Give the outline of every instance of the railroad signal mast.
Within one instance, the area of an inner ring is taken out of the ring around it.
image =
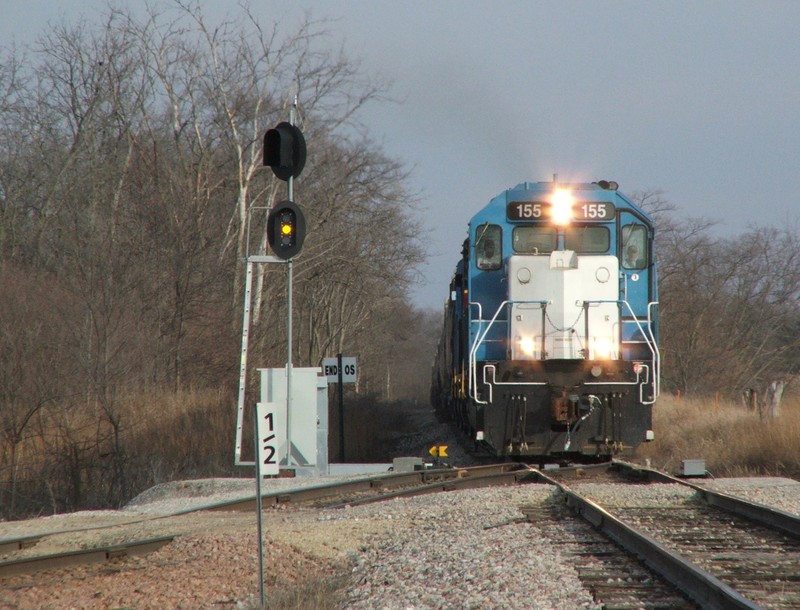
[[[273,128],[267,130],[264,137],[263,164],[271,169],[277,178],[287,182],[288,199],[275,204],[267,216],[267,241],[274,256],[254,255],[246,254],[247,269],[245,288],[237,424],[235,465],[248,466],[254,463],[241,460],[246,384],[247,358],[250,322],[250,312],[253,270],[255,264],[286,262],[288,283],[287,320],[286,408],[287,466],[291,466],[292,460],[290,417],[292,398],[292,355],[293,333],[292,316],[293,278],[292,259],[302,251],[307,226],[302,210],[293,200],[293,180],[299,176],[305,165],[307,153],[305,139],[301,130],[294,125],[297,100],[289,110],[289,121],[280,122]],[[254,458],[258,466],[259,455]]]
[[[264,138],[263,163],[271,168],[276,177],[288,183],[288,200],[276,204],[268,216],[267,235],[269,245],[275,255],[284,260],[289,260],[301,251],[305,236],[305,220],[301,209],[293,201],[293,179],[299,176],[305,164],[307,152],[305,139],[301,130],[294,125],[294,106],[290,114],[290,122],[281,122],[274,128],[267,130]]]
[[[288,291],[287,305],[288,315],[287,325],[288,337],[286,376],[286,417],[287,467],[292,465],[292,439],[290,423],[292,400],[292,259],[300,253],[304,242],[306,226],[302,210],[293,200],[293,179],[299,176],[305,164],[306,156],[306,144],[302,132],[294,125],[296,101],[290,109],[289,122],[281,122],[275,128],[267,130],[264,138],[263,163],[272,169],[276,177],[288,183],[288,200],[276,204],[269,213],[267,219],[267,241],[275,257],[247,257],[248,270],[246,284],[241,359],[236,460],[240,464],[241,437],[246,375],[246,361],[252,281],[252,265],[256,262],[287,262]],[[279,441],[275,442],[273,413],[264,413],[270,422],[269,430],[261,432],[261,421],[257,407],[254,411],[255,464],[256,468],[259,555],[259,575],[261,607],[265,607],[264,572],[261,501],[261,466],[270,463],[270,474],[277,474],[279,467],[277,452]],[[267,456],[262,454],[265,449],[271,449],[273,453]]]
[[[271,168],[276,177],[287,182],[288,200],[278,204],[270,211],[267,221],[267,238],[271,249],[278,258],[287,261],[288,292],[287,303],[287,331],[288,335],[287,348],[286,406],[287,438],[288,445],[287,458],[287,466],[291,466],[292,455],[290,418],[292,401],[293,331],[293,275],[292,258],[301,251],[305,236],[305,220],[301,209],[293,200],[293,179],[299,176],[305,164],[307,154],[305,139],[300,129],[294,125],[296,104],[291,107],[289,121],[279,123],[275,128],[267,130],[264,139],[264,164]]]

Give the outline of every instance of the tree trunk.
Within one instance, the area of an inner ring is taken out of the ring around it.
[[[766,393],[766,401],[765,408],[766,416],[771,419],[776,419],[779,415],[780,404],[785,386],[785,381],[775,380],[769,384]]]

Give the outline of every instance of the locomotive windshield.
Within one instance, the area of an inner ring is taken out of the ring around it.
[[[548,254],[555,250],[557,245],[557,231],[555,227],[532,226],[518,226],[513,229],[512,236],[512,246],[515,252],[519,253],[536,254]]]
[[[513,229],[512,236],[512,245],[515,252],[522,254],[548,254],[557,249],[558,231],[555,227],[541,226],[518,226]],[[573,226],[564,229],[564,240],[565,248],[580,253],[607,253],[610,247],[610,232],[607,227],[599,226]]]
[[[610,245],[610,232],[607,227],[599,226],[582,226],[566,228],[565,235],[565,249],[574,251],[580,253],[604,253],[608,252]]]

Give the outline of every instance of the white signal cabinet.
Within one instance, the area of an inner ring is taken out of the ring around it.
[[[261,404],[266,405],[274,417],[274,430],[277,437],[279,467],[294,469],[298,475],[307,475],[311,476],[328,474],[328,407],[327,380],[321,373],[320,368],[293,367],[291,373],[292,386],[291,399],[291,410],[288,420],[288,435],[287,430],[287,368],[259,369],[261,384]]]

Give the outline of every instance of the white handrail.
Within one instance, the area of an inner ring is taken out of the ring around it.
[[[640,318],[636,316],[627,300],[586,300],[583,304],[613,304],[624,307],[630,315],[631,319],[621,321],[634,323],[639,331],[652,355],[653,363],[653,374],[651,379],[648,367],[643,381],[638,370],[636,381],[632,382],[611,382],[611,385],[640,385],[640,401],[644,404],[654,404],[660,392],[660,355],[652,328],[653,317],[652,313],[654,308],[658,303],[654,302],[648,303],[647,321],[647,329],[642,326]],[[503,308],[510,304],[531,304],[546,305],[549,301],[521,301],[503,300],[484,329],[482,325],[488,322],[482,318],[482,305],[478,302],[470,302],[469,307],[477,306],[479,318],[475,319],[469,318],[470,326],[477,321],[480,325],[469,352],[469,376],[470,396],[477,404],[486,404],[490,402],[478,399],[477,382],[477,349],[484,343],[489,332],[492,328]],[[653,398],[649,401],[645,401],[642,393],[644,385],[652,385],[653,391]],[[492,379],[490,383],[486,379],[487,370],[484,370],[484,383],[501,385],[506,382],[496,382],[494,365],[486,365],[492,367]],[[523,385],[545,385],[539,382],[531,382]],[[600,385],[600,382],[587,382],[587,385]]]
[[[469,363],[470,397],[478,404],[489,404],[485,401],[479,400],[477,396],[477,385],[476,381],[477,377],[476,368],[476,353],[479,346],[483,341],[496,320],[500,312],[504,306],[512,301],[504,300],[498,307],[494,315],[483,333],[478,332],[470,350]],[[474,302],[470,302],[470,306],[476,303],[480,308],[480,303]],[[476,322],[483,323],[484,319],[480,319]],[[475,321],[470,319],[470,325]]]

